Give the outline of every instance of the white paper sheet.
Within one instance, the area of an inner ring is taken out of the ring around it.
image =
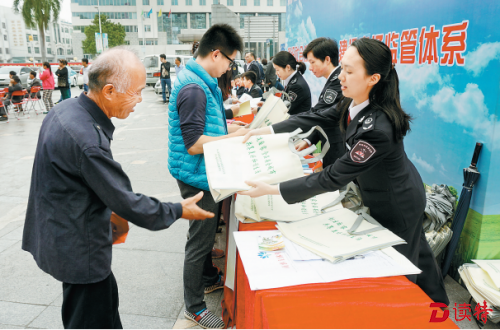
[[[276,252],[263,252],[258,250],[257,238],[264,231],[245,231],[233,233],[244,268],[249,280],[251,290],[259,290],[315,283],[323,283],[355,278],[367,278],[417,274],[422,273],[411,262],[392,248],[385,249],[368,253],[364,259],[349,260],[335,264],[323,260],[293,261],[286,249]],[[268,235],[271,231],[265,231]]]

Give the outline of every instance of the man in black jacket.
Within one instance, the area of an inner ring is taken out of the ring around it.
[[[259,65],[261,65],[256,61],[254,53],[250,52],[248,52],[245,56],[246,65],[245,69],[245,73],[250,71],[254,72],[256,76],[255,83],[260,86],[262,83],[263,77],[261,77]]]
[[[247,71],[241,75],[242,78],[242,82],[246,89],[245,93],[249,94],[253,98],[257,98],[262,97],[263,93],[261,89],[256,83],[256,76],[254,72],[252,71]]]
[[[169,95],[170,95],[171,89],[170,68],[170,62],[166,61],[166,57],[165,53],[160,55],[160,60],[162,63],[160,67],[160,80],[162,88],[163,102],[165,104],[167,103],[166,94],[166,86],[168,86]]]
[[[277,79],[276,71],[273,64],[272,59],[267,63],[267,66],[265,72],[264,87],[267,92],[270,88],[275,87]]]
[[[129,179],[119,163],[113,159],[110,145],[115,128],[110,118],[126,119],[133,110],[136,104],[142,101],[141,93],[146,84],[146,71],[139,58],[132,52],[123,48],[115,48],[105,52],[96,59],[89,71],[89,92],[55,106],[44,119],[41,127],[32,171],[31,184],[22,243],[22,249],[31,253],[38,266],[63,284],[62,320],[65,328],[122,328],[118,308],[118,287],[111,268],[113,236],[110,218],[112,211],[138,226],[152,230],[166,229],[181,217],[188,219],[202,219],[215,216],[195,205],[202,198],[203,193],[176,203],[163,203],[156,199],[134,192]]]

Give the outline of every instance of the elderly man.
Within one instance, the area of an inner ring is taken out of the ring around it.
[[[176,204],[162,203],[155,199],[132,191],[130,180],[117,162],[113,160],[110,144],[113,137],[114,127],[110,118],[126,119],[142,99],[141,92],[145,87],[146,71],[138,57],[125,48],[113,48],[99,56],[92,65],[89,74],[89,92],[55,106],[46,117],[42,125],[35,157],[23,238],[22,248],[31,253],[40,268],[63,283],[62,317],[65,328],[122,328],[118,309],[118,290],[116,281],[111,270],[112,246],[112,235],[110,216],[112,211],[136,225],[152,230],[159,230],[167,228],[180,217],[187,219],[201,219],[213,217],[213,213],[202,210],[195,204],[202,198],[203,192]]]

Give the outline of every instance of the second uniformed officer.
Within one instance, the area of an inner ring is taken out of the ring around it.
[[[302,62],[298,62],[293,55],[286,51],[279,51],[273,59],[273,65],[276,70],[276,74],[282,81],[285,87],[284,92],[289,95],[291,106],[288,113],[294,115],[305,112],[310,110],[311,106],[311,95],[309,85],[302,75],[303,75],[306,69],[306,65]]]
[[[324,168],[332,164],[344,154],[344,147],[342,135],[339,126],[340,113],[338,111],[336,106],[342,95],[340,83],[338,76],[342,68],[338,64],[338,47],[336,41],[331,39],[322,37],[311,41],[303,51],[303,56],[308,58],[309,66],[309,70],[318,78],[323,77],[327,79],[323,89],[315,106],[310,109],[312,110],[298,116],[316,116],[316,114],[320,114],[328,116],[329,120],[324,120],[320,126],[324,129],[331,147],[323,159],[323,166]],[[315,144],[321,139],[324,146],[325,141],[319,133],[314,132],[309,139],[304,141],[298,146],[298,150],[304,149],[310,145]],[[276,133],[283,132],[288,132],[292,130],[296,127],[293,121],[284,121],[272,127]]]
[[[426,202],[426,198],[422,180],[417,170],[405,153],[403,139],[410,128],[411,117],[401,108],[399,96],[399,80],[392,62],[391,51],[388,46],[378,40],[362,38],[353,42],[346,52],[342,60],[342,71],[339,76],[344,97],[338,105],[341,114],[340,125],[346,144],[346,152],[342,157],[319,173],[288,181],[273,186],[260,182],[247,182],[255,188],[241,194],[256,197],[270,194],[281,195],[287,203],[296,203],[325,192],[337,190],[352,181],[358,182],[364,204],[370,208],[371,215],[382,225],[406,241],[405,245],[393,246],[423,272],[418,275],[407,275],[408,279],[414,282],[434,301],[449,304],[441,274],[422,227]],[[288,120],[295,120],[296,126],[306,131],[312,126],[319,125],[328,118],[315,117],[303,122],[299,116]],[[266,128],[250,131],[243,142],[251,135],[271,133],[271,129]]]

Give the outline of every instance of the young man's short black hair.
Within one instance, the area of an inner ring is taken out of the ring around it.
[[[166,55],[164,54],[162,54],[161,53],[160,58],[166,59]]]
[[[247,71],[241,75],[241,78],[245,78],[252,81],[252,84],[255,84],[257,77],[257,75],[252,71]]]
[[[36,78],[37,74],[37,72],[35,71],[30,71],[30,75],[31,75]]]
[[[180,57],[176,57],[176,61],[177,60],[180,62],[182,62]]]
[[[255,59],[256,58],[254,53],[252,52],[248,52],[245,54],[248,54],[254,58]]]
[[[230,56],[236,51],[242,51],[243,47],[243,41],[241,37],[235,29],[231,26],[227,24],[215,24],[205,32],[199,43],[199,46],[197,50],[197,55],[203,58],[207,56],[214,50],[219,50],[228,56]]]
[[[83,58],[82,61],[83,62],[87,64],[88,64],[88,59],[87,58]]]
[[[12,81],[13,79],[16,83],[20,83],[21,82],[20,78],[16,75],[15,74],[12,78]]]
[[[331,61],[334,66],[338,66],[338,62],[339,52],[337,43],[335,40],[328,38],[323,37],[312,40],[306,47],[303,51],[303,55],[306,59],[308,53],[312,52],[313,56],[323,62],[325,61],[326,56],[329,56]]]
[[[9,75],[14,76],[18,75],[17,74],[15,71],[11,71],[10,70]]]

